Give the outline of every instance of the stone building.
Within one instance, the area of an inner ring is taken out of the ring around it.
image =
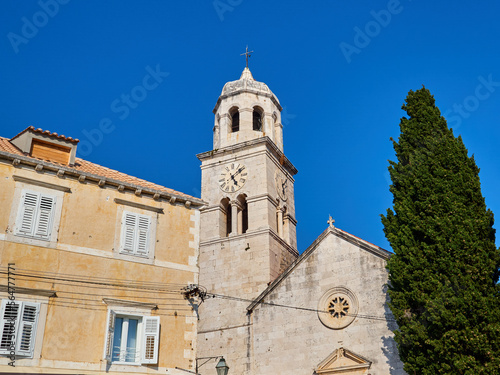
[[[190,303],[183,298],[182,287],[198,282],[199,207],[203,204],[202,200],[75,157],[78,140],[30,127],[10,139],[0,137],[0,268],[2,273],[0,323],[0,372],[90,374],[118,373],[139,374],[187,374],[183,369],[194,370],[196,346],[197,319]],[[7,276],[12,281],[8,289]]]
[[[198,327],[198,357],[224,356],[233,374],[266,375],[289,374],[341,374],[404,375],[392,332],[395,323],[387,306],[386,282],[388,277],[385,265],[390,253],[376,246],[334,227],[333,220],[313,244],[299,256],[297,249],[294,195],[294,180],[297,170],[283,152],[283,128],[280,115],[282,108],[277,98],[265,84],[254,80],[247,66],[238,81],[226,83],[214,109],[213,150],[197,155],[202,163],[202,198],[207,204],[201,211],[200,252],[199,260],[201,289],[206,289],[207,294],[199,309],[200,319]],[[207,365],[198,369],[201,374],[211,374],[214,370]]]

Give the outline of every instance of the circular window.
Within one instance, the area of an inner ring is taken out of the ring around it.
[[[352,291],[344,287],[337,287],[327,291],[321,298],[318,305],[318,315],[321,322],[327,327],[333,329],[341,329],[347,327],[355,318],[358,312],[358,302],[356,297]]]

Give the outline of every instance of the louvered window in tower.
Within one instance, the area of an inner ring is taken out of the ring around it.
[[[45,240],[50,240],[52,232],[53,221],[55,209],[56,199],[54,196],[47,195],[36,192],[25,190],[23,190],[16,227],[16,235],[28,237]]]
[[[151,217],[130,212],[125,211],[123,215],[122,224],[122,234],[121,247],[120,251],[125,254],[148,257],[149,253],[149,240],[151,228]]]
[[[1,355],[10,355],[11,347],[15,348],[15,354],[18,356],[29,357],[33,357],[33,353],[36,335],[36,331],[40,307],[39,303],[4,300],[2,302],[0,314],[0,327],[1,331],[0,352]]]

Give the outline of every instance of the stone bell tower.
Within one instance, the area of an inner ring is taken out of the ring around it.
[[[246,356],[251,324],[246,313],[247,306],[298,256],[296,248],[296,227],[294,197],[294,175],[298,172],[283,152],[283,127],[281,123],[281,104],[266,84],[255,80],[247,66],[238,80],[226,83],[213,111],[215,115],[213,131],[213,150],[197,155],[202,164],[202,199],[208,204],[201,212],[200,252],[199,261],[200,272],[199,285],[207,289],[209,295],[216,294],[217,298],[208,298],[201,304],[198,343],[198,357],[224,356],[233,373],[246,374],[249,367]],[[208,365],[198,370],[202,374],[214,372]]]

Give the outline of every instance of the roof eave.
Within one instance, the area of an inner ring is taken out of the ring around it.
[[[189,202],[189,206],[201,207],[208,204],[202,200],[192,197],[181,196],[174,193],[170,193],[154,189],[148,188],[138,185],[86,172],[80,171],[70,167],[61,165],[57,165],[41,160],[34,159],[26,156],[13,154],[4,151],[0,151],[0,158],[2,158],[13,161],[15,165],[22,164],[30,166],[36,166],[41,165],[43,169],[49,170],[57,173],[63,170],[65,175],[70,175],[79,178],[83,176],[84,180],[90,180],[98,183],[103,181],[104,184],[117,188],[121,186],[130,190],[141,191],[141,194],[146,194],[151,195],[154,197],[168,199],[174,202],[184,203]]]

